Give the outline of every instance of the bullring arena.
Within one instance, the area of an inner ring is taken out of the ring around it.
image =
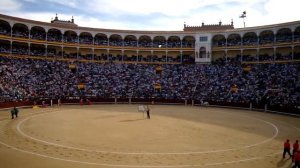
[[[0,157],[1,167],[5,168],[12,167],[16,168],[49,167],[136,167],[204,167],[249,168],[256,167],[271,168],[278,167],[285,168],[291,166],[291,159],[282,159],[282,145],[286,138],[293,140],[300,139],[300,125],[299,118],[283,115],[245,110],[177,105],[150,105],[151,113],[151,119],[146,119],[141,112],[137,112],[137,105],[93,105],[87,106],[71,105],[58,107],[31,109],[20,109],[20,115],[16,120],[11,120],[8,110],[1,111],[0,115],[1,119],[0,124],[1,135],[0,140]]]
[[[215,168],[289,168],[293,164],[289,158],[282,159],[283,143],[287,138],[293,143],[300,138],[300,21],[282,23],[253,27],[235,28],[232,20],[230,24],[219,23],[211,25],[191,26],[184,24],[183,31],[164,31],[118,30],[77,26],[74,20],[60,20],[57,16],[48,23],[0,14],[0,168],[92,168],[96,167],[139,168],[188,168],[192,167]],[[146,104],[150,106],[151,119],[146,119],[146,115],[138,110],[139,104]],[[19,117],[11,120],[10,111],[13,106],[20,108]],[[63,106],[58,106],[59,99]]]

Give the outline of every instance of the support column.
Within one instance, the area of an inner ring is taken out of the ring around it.
[[[294,45],[292,45],[292,55],[291,56],[293,61],[294,59]]]
[[[60,46],[62,47],[62,50],[61,57],[64,58],[64,46]]]
[[[48,54],[48,50],[47,52],[48,46],[46,43],[45,48],[45,55],[47,58]]]
[[[10,56],[12,56],[12,52],[13,44],[12,40],[10,40]]]
[[[241,49],[241,64],[243,61],[243,49]]]
[[[259,59],[259,48],[257,48],[257,55],[256,53],[257,57],[257,62],[261,61]]]
[[[276,61],[277,56],[276,55],[276,47],[274,47],[273,50],[274,55],[273,56],[273,61]]]
[[[94,48],[92,48],[92,60],[94,60],[94,57],[95,53]],[[94,42],[93,41],[93,43],[94,43]]]
[[[124,50],[123,48],[121,52],[122,56],[122,62],[124,62]]]
[[[168,51],[166,49],[165,53],[166,51],[166,61],[165,61],[167,64],[168,60]]]
[[[151,62],[153,62],[153,50],[151,50]]]
[[[107,49],[107,60],[105,61],[109,61],[109,57],[110,51],[111,50]]]
[[[76,47],[77,53],[77,58],[75,59],[79,60],[79,47]]]
[[[30,41],[31,37],[31,33],[30,29],[32,28],[28,28],[29,33],[28,34],[28,38]]]
[[[47,42],[48,41],[47,34],[48,34],[46,30],[45,42],[46,41]]]
[[[227,56],[228,52],[227,49],[225,49],[225,61],[227,65]],[[226,44],[227,45],[227,42],[226,40]],[[228,47],[226,46],[226,48]]]
[[[182,49],[180,52],[180,58],[182,60],[180,60],[182,64],[183,60],[183,58]]]
[[[182,50],[182,38],[180,41],[180,47]]]
[[[28,46],[28,55],[31,56],[31,43],[29,41]]]

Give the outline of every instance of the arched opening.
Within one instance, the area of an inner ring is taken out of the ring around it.
[[[225,47],[226,45],[226,39],[224,35],[219,35],[221,34],[213,36],[212,41],[212,46],[215,47]]]
[[[161,36],[155,36],[153,40],[153,47],[156,48],[166,48],[166,41],[165,37]]]
[[[49,29],[47,33],[47,41],[49,41],[62,42],[62,32],[60,30],[56,29]]]
[[[117,34],[114,34],[110,36],[109,41],[109,45],[112,46],[123,46],[123,41],[121,36]]]
[[[199,50],[199,58],[206,58],[207,57],[206,52],[206,48],[205,47],[201,47]]]
[[[28,28],[25,24],[17,23],[13,25],[12,32],[12,36],[15,37],[28,38],[29,36],[29,30]]]
[[[230,34],[227,39],[227,46],[240,46],[241,44],[241,36],[238,34]]]
[[[296,28],[294,32],[294,41],[297,42],[295,41],[300,41],[300,26]]]
[[[269,30],[264,30],[266,31],[261,32],[259,36],[259,44],[263,45],[266,44],[272,44],[274,41],[274,35],[273,31]]]
[[[152,45],[152,41],[150,36],[142,35],[144,36],[139,37],[138,44],[139,47],[150,47],[151,49]]]
[[[287,28],[283,28],[279,30],[278,29],[276,36],[276,42],[291,42],[292,40],[292,33],[291,29]]]
[[[108,39],[107,35],[100,33],[99,33],[95,35],[94,42],[95,45],[100,45],[107,46],[108,44]]]
[[[78,37],[76,32],[69,30],[65,32],[64,35],[64,42],[71,43],[78,43]]]
[[[192,36],[184,36],[182,40],[182,48],[195,48],[195,38]]]
[[[137,46],[137,40],[136,36],[132,35],[127,35],[124,39],[124,46],[128,46],[135,47]]]
[[[246,46],[252,46],[257,45],[258,39],[258,37],[256,33],[254,32],[248,32],[244,34],[243,39],[243,45]]]
[[[31,39],[40,40],[45,40],[46,38],[46,33],[45,29],[39,26],[35,26],[31,28],[30,33]]]
[[[79,43],[82,44],[93,44],[93,37],[91,33],[87,32],[82,32],[81,34],[80,32],[79,39]]]
[[[10,36],[11,34],[11,27],[9,23],[3,20],[0,20],[0,34],[2,35],[6,35]]]
[[[167,44],[168,46],[166,47],[171,48],[180,48],[181,46],[181,41],[179,37],[177,36],[170,36],[168,39]]]

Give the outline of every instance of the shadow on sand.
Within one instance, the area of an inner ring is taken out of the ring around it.
[[[145,118],[141,119],[136,119],[124,120],[119,121],[121,122],[132,122],[136,121],[145,120]]]
[[[277,168],[291,168],[292,162],[292,160],[290,159],[281,159],[281,160],[277,162]],[[286,162],[290,161],[289,162],[289,163]]]

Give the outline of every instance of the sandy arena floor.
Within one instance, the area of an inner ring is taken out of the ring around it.
[[[291,167],[291,159],[282,159],[282,146],[286,138],[290,139],[291,143],[300,138],[300,118],[259,112],[216,108],[194,107],[163,105],[151,105],[151,119],[144,119],[143,113],[137,111],[137,105],[93,105],[91,106],[64,106],[60,108],[30,109],[20,109],[20,117],[11,121],[9,110],[0,111],[0,168],[95,168],[103,167],[166,168],[197,167],[230,168],[286,168]]]

